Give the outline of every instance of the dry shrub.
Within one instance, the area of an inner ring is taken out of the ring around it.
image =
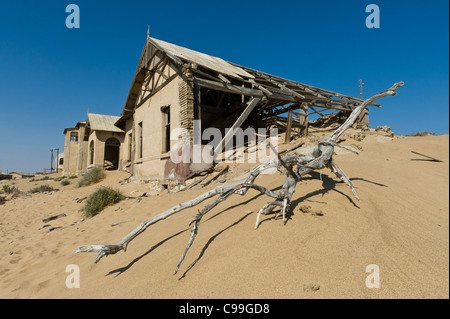
[[[87,198],[85,205],[83,209],[84,215],[87,217],[92,217],[96,215],[106,207],[114,204],[122,200],[124,196],[119,190],[115,190],[110,187],[101,187]]]
[[[101,168],[92,168],[86,173],[81,178],[78,183],[78,187],[87,186],[93,184],[94,184],[100,181],[105,177],[105,173],[103,169]]]

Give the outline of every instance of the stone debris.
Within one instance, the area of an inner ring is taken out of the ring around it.
[[[377,128],[375,128],[375,132],[376,132],[380,135],[391,137],[393,137],[395,136],[394,132],[392,132],[390,127],[388,126],[377,126]]]
[[[320,285],[312,283],[308,283],[310,284],[305,284],[303,287],[303,291],[308,292],[314,292],[319,290],[320,289]]]
[[[311,206],[307,205],[303,205],[299,207],[300,211],[304,213],[305,214],[310,214],[316,216],[323,216],[324,214],[321,210],[317,210],[317,211],[312,209]]]

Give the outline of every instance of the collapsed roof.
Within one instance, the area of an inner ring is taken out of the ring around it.
[[[346,112],[350,112],[364,100],[286,79],[246,67],[206,54],[153,38],[148,37],[141,55],[121,116],[116,125],[122,125],[127,118],[131,117],[135,109],[141,105],[149,98],[158,92],[162,87],[154,88],[147,94],[146,98],[137,102],[142,86],[148,78],[156,73],[161,73],[160,66],[169,64],[178,70],[178,74],[182,74],[189,69],[194,75],[194,83],[200,87],[252,97],[258,97],[258,101],[252,110],[255,115],[265,114],[269,116],[275,116],[307,106],[314,113],[321,114],[320,112],[327,109],[332,109]],[[155,56],[160,56],[160,63],[150,63]],[[172,75],[166,82],[171,81],[176,75]],[[379,103],[370,105],[380,107]]]

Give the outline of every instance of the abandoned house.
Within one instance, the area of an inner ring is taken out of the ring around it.
[[[87,139],[88,145],[87,168],[98,167],[103,167],[107,169],[119,169],[120,153],[120,147],[124,140],[124,131],[116,126],[115,123],[119,118],[118,116],[105,115],[99,114],[89,113],[87,117],[86,124],[85,139]]]
[[[197,143],[208,144],[208,140],[202,140],[202,132],[209,127],[222,129],[231,128],[228,134],[233,134],[233,129],[250,125],[269,128],[283,114],[289,114],[285,117],[286,127],[286,140],[290,139],[290,133],[293,126],[297,126],[303,135],[307,134],[308,126],[308,115],[331,109],[350,113],[362,100],[278,77],[242,66],[205,54],[149,37],[147,37],[120,119],[115,124],[125,132],[125,137],[120,166],[139,178],[165,180],[174,178],[181,181],[193,173],[192,165],[183,163],[175,164],[170,161],[169,150],[177,143],[177,139],[170,139],[170,132],[175,128],[180,128],[189,133],[181,137]],[[214,146],[214,154],[221,151],[229,137],[224,134],[224,139]],[[193,120],[200,120],[201,128],[194,137]],[[367,114],[360,122],[368,122]]]
[[[111,116],[89,114],[85,123],[80,121],[74,129],[65,129],[66,139],[64,169],[71,170],[74,166],[79,173],[85,168],[104,165],[107,160],[112,167],[128,171],[138,179],[167,181],[174,180],[181,182],[205,166],[186,163],[172,163],[169,151],[175,146],[179,139],[206,146],[211,141],[202,139],[204,130],[212,126],[223,131],[223,140],[213,145],[214,154],[220,153],[233,134],[233,129],[250,126],[268,128],[277,123],[283,122],[285,126],[285,140],[290,142],[292,129],[297,128],[297,134],[306,135],[308,131],[308,117],[312,114],[322,115],[323,111],[332,109],[348,113],[364,101],[357,98],[333,92],[279,77],[229,62],[222,59],[152,38],[147,36],[121,115],[115,122]],[[79,137],[78,160],[71,159],[71,141],[76,132]],[[182,129],[181,134],[171,138],[171,133],[175,128]],[[358,122],[368,125],[368,112]],[[201,130],[194,130],[194,120],[200,121]]]
[[[104,115],[102,114],[88,113],[86,121],[78,122],[74,128],[67,128],[64,130],[65,140],[63,170],[63,175],[76,174],[81,174],[87,171],[87,169],[94,167],[102,167],[108,169],[118,169],[120,158],[120,147],[124,139],[124,132],[114,124],[119,118],[118,116]]]

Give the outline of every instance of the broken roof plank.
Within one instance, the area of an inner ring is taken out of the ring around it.
[[[283,91],[284,91],[289,95],[302,99],[306,98],[305,97],[305,96],[291,89],[290,89],[283,84],[276,81],[272,79],[268,76],[262,73],[258,74],[273,84],[277,86]]]
[[[331,96],[337,96],[335,97],[345,98],[352,102],[360,104],[364,102],[363,100],[350,96],[345,95],[331,91],[319,88],[313,86],[290,80],[276,76],[263,72],[246,67],[230,62],[232,64],[236,66],[240,67],[249,73],[253,74],[257,80],[266,80],[258,75],[263,74],[269,77],[274,80],[278,81],[285,82],[290,85],[296,86],[300,89],[308,89],[319,94]],[[381,104],[372,103],[371,106],[381,107]]]
[[[259,90],[228,84],[221,82],[203,79],[197,78],[196,77],[194,81],[198,86],[215,90],[224,91],[230,93],[231,93],[250,96],[261,96],[265,95]]]
[[[234,136],[236,129],[240,127],[244,122],[253,110],[257,104],[261,101],[261,97],[255,97],[247,103],[247,106],[236,121],[232,126],[227,132],[222,140],[216,147],[214,150],[214,157],[218,156],[219,152],[223,152],[222,151],[230,140]]]

